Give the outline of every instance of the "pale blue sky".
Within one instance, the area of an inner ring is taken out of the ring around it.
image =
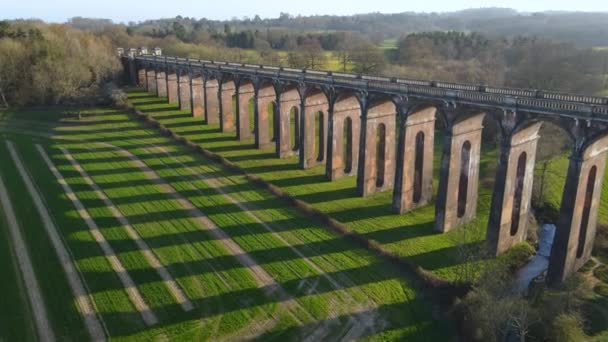
[[[29,18],[39,18],[49,21],[62,22],[71,17],[77,16],[103,18],[109,18],[117,22],[138,21],[151,18],[172,17],[179,15],[198,18],[228,19],[234,16],[238,17],[259,15],[263,17],[278,17],[280,12],[305,15],[318,14],[350,14],[376,12],[391,13],[410,11],[423,12],[431,12],[452,11],[467,8],[492,7],[508,7],[523,11],[566,10],[587,11],[608,11],[608,0],[516,0],[512,1],[498,0],[408,0],[352,0],[348,1],[328,0],[171,0],[149,0],[145,1],[121,0],[0,0],[0,19]]]

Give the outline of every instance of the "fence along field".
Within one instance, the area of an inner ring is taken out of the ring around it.
[[[418,340],[445,339],[448,335],[446,324],[432,317],[430,302],[422,298],[420,290],[398,270],[362,249],[308,220],[272,196],[218,165],[193,154],[140,125],[121,111],[102,109],[93,111],[80,122],[61,122],[61,113],[4,113],[0,126],[0,175],[11,180],[7,185],[17,218],[32,256],[32,261],[46,305],[51,328],[59,339],[86,339],[93,335],[82,317],[73,289],[76,280],[66,277],[57,245],[44,227],[45,215],[29,209],[37,206],[11,157],[5,142],[10,140],[43,204],[75,268],[103,330],[104,337],[121,340],[158,338],[208,340],[254,337],[281,340],[308,337],[314,339],[353,339],[359,337]],[[147,326],[82,216],[85,211],[96,226],[158,322]],[[24,317],[33,317],[25,296],[1,308],[2,321],[14,313]],[[159,266],[145,251],[151,252],[194,308],[187,311],[159,271]],[[17,330],[0,330],[0,340],[31,340],[33,327],[24,326]],[[14,256],[0,255],[0,260],[13,279],[21,271],[12,266]],[[58,176],[62,177],[84,209],[79,211],[65,193]],[[258,282],[261,273],[268,277],[266,282]],[[0,228],[4,232],[7,224],[3,219]],[[230,240],[236,249],[225,246]],[[203,227],[202,218],[210,225]]]

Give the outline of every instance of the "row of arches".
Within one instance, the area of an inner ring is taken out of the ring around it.
[[[288,152],[307,151],[311,161],[319,163],[331,160],[340,174],[353,174],[357,169],[359,192],[364,195],[393,187],[393,180],[403,182],[394,188],[409,198],[395,196],[394,206],[410,208],[427,203],[431,193],[435,110],[423,113],[423,108],[407,117],[426,117],[426,121],[397,123],[394,103],[387,101],[370,106],[365,122],[354,121],[357,114],[351,115],[343,113],[361,113],[358,104],[347,105],[348,99],[339,99],[334,110],[335,119],[342,115],[342,121],[332,133],[336,142],[328,140],[327,110],[322,93],[315,93],[316,101],[306,99],[305,107],[301,108],[299,98],[281,98],[280,107],[272,90],[262,95],[263,101],[258,97],[258,117],[250,120],[248,127],[259,139],[262,130],[266,130],[268,141],[287,141]],[[483,115],[472,115],[450,126],[451,150],[444,148],[436,207],[436,220],[445,232],[475,215],[478,185],[479,159]],[[608,150],[608,139],[601,138],[593,150],[602,152],[597,155],[573,158],[570,163],[579,163],[567,177],[563,196],[571,195],[574,203],[562,203],[561,218],[561,230],[576,231],[557,244],[574,244],[573,256],[567,253],[560,261],[562,275],[575,269],[588,257],[596,223],[599,189],[603,176],[605,155]],[[515,133],[506,148],[515,150],[512,158],[506,160],[505,166],[499,164],[492,207],[500,209],[490,215],[497,223],[489,223],[501,230],[504,225],[508,242],[503,236],[496,238],[498,244],[504,242],[507,247],[520,238],[526,229],[523,217],[527,215],[535,158],[536,140],[514,142],[520,133]],[[146,86],[157,92],[159,87],[150,83],[151,78],[161,82],[164,78],[150,77],[146,71]],[[395,162],[403,153],[410,153],[400,166]],[[531,137],[539,130],[527,132],[525,127],[521,135]],[[453,207],[454,220],[445,212]],[[402,148],[397,152],[395,145],[408,146],[407,151]],[[328,144],[333,144],[332,155],[328,155]],[[283,110],[287,111],[288,120],[283,120]],[[188,97],[180,95],[180,103]],[[232,94],[231,102],[238,102]],[[505,249],[497,246],[497,253]],[[301,115],[300,109],[305,109],[305,115]],[[459,125],[468,127],[459,131]],[[365,165],[356,165],[360,159]],[[250,97],[248,104],[255,105]],[[280,125],[287,121],[287,128]],[[403,144],[399,139],[408,139]],[[258,125],[250,125],[257,120]],[[365,130],[368,134],[359,134]],[[357,151],[364,147],[366,151]],[[359,139],[366,139],[359,144]],[[341,158],[334,158],[337,153]]]

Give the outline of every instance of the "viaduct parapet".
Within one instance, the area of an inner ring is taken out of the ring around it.
[[[208,124],[218,124],[223,132],[234,132],[236,140],[254,138],[256,148],[274,145],[277,159],[298,155],[301,169],[325,164],[328,181],[347,176],[357,176],[357,192],[362,197],[381,191],[393,191],[392,207],[396,213],[405,213],[432,201],[434,134],[437,126],[443,131],[442,153],[435,207],[435,230],[445,233],[474,219],[478,198],[480,152],[484,117],[495,119],[499,129],[499,154],[487,233],[487,243],[492,254],[499,255],[525,238],[530,207],[538,133],[543,122],[550,122],[562,128],[571,138],[572,149],[547,279],[550,284],[558,283],[577,270],[590,258],[596,230],[597,217],[608,145],[608,98],[559,93],[536,90],[392,78],[161,56],[158,48],[151,54],[131,48],[128,53],[120,52],[129,82],[167,99]],[[254,109],[254,130],[250,129],[249,107]]]

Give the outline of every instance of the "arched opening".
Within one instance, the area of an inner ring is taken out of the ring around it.
[[[268,104],[267,109],[268,117],[269,131],[269,138],[271,142],[272,142],[276,141],[277,133],[276,123],[278,123],[278,120],[276,118],[276,103],[277,102],[273,101]]]
[[[325,140],[324,114],[320,111],[315,114],[315,132],[317,140],[316,139],[315,150],[317,158],[316,157],[317,161],[323,161],[324,158]]]
[[[469,141],[465,141],[463,145],[462,145],[460,158],[461,162],[459,183],[458,192],[457,217],[460,218],[464,216],[466,212],[467,201],[468,191],[470,166],[471,148],[471,144]]]
[[[347,117],[344,122],[343,132],[344,142],[343,140],[344,146],[344,172],[349,174],[352,170],[353,154],[353,138],[352,119],[349,117]]]
[[[384,185],[385,171],[385,156],[386,148],[385,150],[386,142],[386,128],[384,124],[379,124],[376,131],[376,187],[381,187]]]
[[[579,235],[577,251],[577,258],[582,257],[585,249],[585,245],[586,241],[589,222],[591,208],[597,172],[597,167],[593,166],[590,170],[587,179],[587,183],[585,192],[585,196],[583,209],[579,231]]]
[[[255,134],[255,112],[254,105],[255,107],[255,102],[253,98],[250,98],[248,102],[249,123],[249,125],[251,133]]]
[[[299,150],[300,136],[300,121],[299,112],[298,108],[294,106],[290,110],[290,117],[289,115],[290,123],[290,140],[293,152]]]
[[[421,131],[417,133],[415,140],[415,158],[414,165],[413,194],[413,202],[418,203],[422,196],[422,185],[423,171],[424,142],[425,136],[424,132]]]
[[[510,232],[511,236],[515,236],[517,234],[519,227],[521,209],[525,176],[526,167],[527,161],[527,152],[522,152],[519,157],[517,162],[515,184],[515,190],[513,200],[512,212],[511,219],[511,227]]]

